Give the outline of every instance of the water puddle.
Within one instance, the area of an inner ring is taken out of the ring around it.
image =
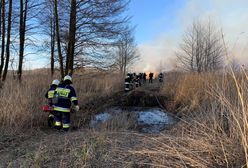
[[[137,130],[144,133],[158,133],[167,128],[169,128],[175,124],[176,123],[176,119],[168,113],[160,108],[154,108],[132,107],[112,107],[93,117],[93,118],[88,125],[92,128],[97,128],[101,127],[102,124],[111,123],[116,123],[112,127],[123,125],[128,125],[128,129],[132,129]],[[129,122],[129,124],[125,123]],[[112,121],[115,120],[115,122]]]

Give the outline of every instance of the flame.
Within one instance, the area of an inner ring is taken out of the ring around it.
[[[157,77],[159,73],[155,71],[156,72],[152,72],[154,75],[153,74],[153,79],[157,78]],[[149,71],[145,71],[146,75],[147,75],[146,78],[147,79],[149,79],[149,75],[151,72]]]
[[[143,73],[144,71],[147,75],[147,77],[145,78],[149,79],[149,75],[151,71],[154,75],[154,79],[157,78],[157,77],[159,73],[160,72],[154,71],[151,70],[155,68],[152,68],[150,64],[148,62],[143,70]]]

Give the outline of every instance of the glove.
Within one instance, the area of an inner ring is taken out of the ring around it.
[[[74,108],[74,109],[77,113],[80,109],[80,108],[77,104]]]

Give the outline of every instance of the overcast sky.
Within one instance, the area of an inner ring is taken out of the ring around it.
[[[134,17],[132,23],[137,26],[135,34],[141,56],[141,61],[136,65],[136,70],[141,71],[156,71],[161,64],[167,70],[171,69],[175,58],[174,54],[177,49],[185,30],[191,25],[194,20],[202,20],[209,19],[213,20],[218,28],[222,28],[225,36],[225,40],[229,49],[229,56],[237,58],[243,65],[248,63],[248,17],[248,0],[133,0],[130,5],[129,13]]]

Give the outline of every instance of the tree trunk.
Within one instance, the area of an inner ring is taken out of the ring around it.
[[[119,48],[120,61],[121,59],[120,67],[120,71],[122,76],[126,75],[125,74],[124,69],[124,59],[123,48],[121,45]]]
[[[127,52],[128,49],[127,45],[128,47],[128,41],[125,41],[124,48],[124,76],[126,73],[127,64],[128,50]]]
[[[66,70],[66,74],[68,74],[68,71],[72,76],[73,72],[74,58],[75,43],[76,29],[76,0],[71,0],[71,4],[70,19],[69,37],[69,38],[67,54]]]
[[[52,16],[50,19],[50,24],[51,28],[50,26],[51,30],[51,76],[55,75],[54,74],[54,57],[55,43],[55,24]]]
[[[1,56],[0,71],[0,79],[1,79],[3,67],[4,65],[4,59],[5,43],[5,0],[1,0],[1,9],[2,7],[1,14],[1,25],[2,23],[1,27],[2,25],[1,30],[2,28],[1,32],[2,40],[1,52]]]
[[[2,81],[5,81],[7,76],[8,68],[9,61],[10,55],[10,41],[11,29],[11,25],[12,9],[12,0],[9,0],[9,6],[8,21],[7,36],[6,52],[6,60],[4,70]]]
[[[24,56],[25,37],[26,31],[26,20],[28,7],[27,2],[28,4],[28,0],[25,1],[25,6],[23,10],[23,0],[20,0],[20,17],[19,34],[19,58],[18,73],[17,71],[19,81],[21,81],[22,73],[23,62]]]
[[[64,71],[63,62],[63,58],[61,48],[60,38],[59,27],[58,11],[57,8],[57,0],[54,0],[54,6],[55,18],[56,26],[56,30],[57,44],[58,52],[60,67],[61,78],[65,77],[64,76]]]
[[[2,0],[0,2],[0,36],[2,33],[1,34],[2,31]]]

